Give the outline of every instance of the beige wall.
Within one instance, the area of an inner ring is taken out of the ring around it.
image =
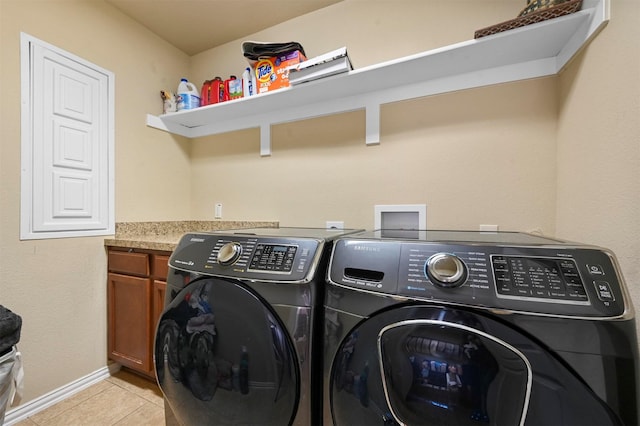
[[[640,45],[640,2],[633,0],[612,0],[610,23],[560,77],[558,133],[558,170],[557,231],[558,236],[574,240],[580,240],[608,247],[616,253],[635,302],[636,309],[640,308]]]
[[[223,202],[224,214],[232,217],[277,219],[285,226],[324,226],[326,220],[344,220],[347,227],[374,227],[374,204],[427,204],[428,227],[439,229],[477,229],[480,223],[500,224],[502,230],[541,230],[548,234],[554,233],[555,207],[555,80],[547,79],[451,94],[386,106],[382,109],[381,145],[367,147],[364,142],[364,113],[358,112],[272,127],[272,157],[259,158],[257,130],[196,140],[192,147],[193,198],[192,209],[195,218],[211,218],[214,201]],[[496,101],[484,106],[488,98]],[[526,94],[526,102],[517,95]]]
[[[0,0],[0,80],[3,101],[0,107],[0,282],[0,303],[23,317],[22,337],[19,347],[24,354],[25,372],[25,402],[106,366],[107,361],[106,338],[106,259],[102,238],[73,238],[19,242],[20,165],[20,32],[24,32],[114,72],[116,77],[115,121],[116,221],[187,219],[189,215],[189,145],[182,139],[145,127],[146,112],[161,113],[160,88],[172,86],[188,67],[188,57],[101,1],[66,1]]]
[[[25,355],[27,401],[106,365],[106,269],[101,237],[27,242],[19,242],[19,31],[24,31],[116,73],[116,221],[212,219],[214,202],[223,202],[225,219],[276,219],[284,225],[322,226],[326,220],[344,220],[347,226],[372,227],[374,203],[427,203],[429,227],[476,229],[479,223],[494,223],[506,230],[539,230],[547,234],[606,245],[616,250],[631,287],[638,293],[639,177],[639,56],[638,48],[640,11],[637,0],[614,0],[611,23],[561,76],[477,89],[389,105],[382,108],[381,145],[366,147],[364,141],[364,114],[360,111],[273,127],[273,156],[260,158],[258,132],[249,130],[188,141],[145,126],[146,113],[160,113],[159,88],[172,88],[182,75],[197,83],[217,75],[239,74],[246,65],[240,54],[240,40],[189,58],[100,1],[35,0],[0,0],[0,81],[3,98],[0,114],[0,303],[20,313],[25,321],[20,347]],[[474,30],[513,17],[521,2],[513,0],[487,2],[467,1],[347,1],[252,35],[246,39],[301,41],[311,56],[346,44],[356,68],[472,38]]]

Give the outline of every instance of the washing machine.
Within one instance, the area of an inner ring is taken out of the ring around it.
[[[336,241],[330,261],[325,299],[324,388],[325,424],[344,425],[638,425],[638,348],[633,309],[614,254],[601,248],[520,233],[488,233],[457,231],[374,231],[347,236]]]
[[[321,358],[315,355],[322,346],[316,345],[313,335],[322,330],[320,313],[328,256],[333,239],[350,231],[300,228],[262,228],[215,232],[189,233],[183,236],[170,258],[164,309],[158,324],[155,341],[154,359],[157,381],[164,395],[167,424],[196,425],[309,425],[321,422]]]

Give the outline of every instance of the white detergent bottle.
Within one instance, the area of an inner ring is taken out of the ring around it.
[[[177,111],[184,110],[188,110],[198,108],[200,105],[200,100],[199,93],[196,87],[185,78],[180,81],[177,92],[178,99],[177,106]]]
[[[243,73],[242,77],[243,87],[243,96],[246,97],[251,96],[255,94],[255,88],[253,76],[254,75],[251,68],[247,67]]]

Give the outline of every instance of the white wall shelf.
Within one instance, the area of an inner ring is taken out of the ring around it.
[[[466,89],[533,78],[555,75],[607,24],[610,15],[609,0],[584,0],[582,10],[568,15],[478,39],[471,40],[351,71],[347,73],[260,95],[207,106],[192,110],[156,116],[147,115],[147,126],[192,138],[252,128],[260,128],[260,154],[265,157],[271,154],[270,125],[362,109],[366,109],[366,144],[379,144],[380,105],[410,99]]]

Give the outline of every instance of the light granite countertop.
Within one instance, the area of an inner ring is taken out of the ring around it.
[[[116,232],[114,237],[106,239],[104,245],[108,247],[115,247],[167,251],[173,251],[184,233],[191,232],[209,231],[231,229],[242,229],[259,227],[278,228],[279,222],[274,221],[161,221],[157,222],[128,222],[116,223]]]

